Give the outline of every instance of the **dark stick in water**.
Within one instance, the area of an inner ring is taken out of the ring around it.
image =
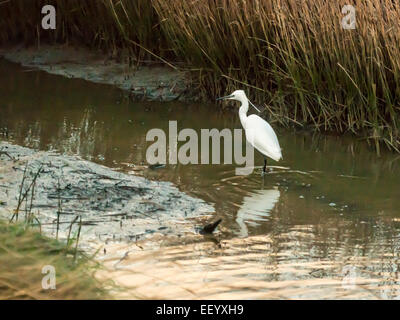
[[[219,224],[221,223],[222,219],[218,219],[218,220],[212,223],[206,225],[200,230],[200,234],[212,234]]]

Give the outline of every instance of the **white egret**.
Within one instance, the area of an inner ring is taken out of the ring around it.
[[[256,149],[264,155],[264,163],[263,172],[265,175],[267,162],[266,157],[269,157],[278,162],[282,157],[281,149],[276,135],[269,123],[257,115],[246,116],[249,108],[249,103],[259,112],[258,108],[251,103],[243,90],[236,90],[230,95],[218,98],[216,100],[236,100],[242,103],[239,109],[239,117],[242,125],[245,131],[247,141]]]

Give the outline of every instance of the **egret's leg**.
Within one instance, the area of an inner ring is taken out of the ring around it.
[[[261,175],[262,177],[261,181],[262,179],[261,186],[261,190],[264,190],[265,178],[265,177],[263,172]]]
[[[266,171],[267,161],[266,157],[264,157],[264,161],[263,172],[265,175]]]

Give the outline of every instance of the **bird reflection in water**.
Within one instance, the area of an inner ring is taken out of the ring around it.
[[[280,197],[280,191],[276,189],[270,189],[268,190],[259,190],[255,191],[250,195],[244,197],[243,202],[237,213],[236,221],[240,227],[240,231],[239,233],[240,237],[248,237],[248,226],[255,226],[260,225],[263,221],[267,221],[267,217],[269,217],[270,213],[273,209],[278,201]]]

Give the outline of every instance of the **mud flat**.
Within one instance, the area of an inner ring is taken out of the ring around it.
[[[165,64],[141,64],[137,66],[122,61],[118,61],[98,52],[82,48],[76,48],[68,46],[42,45],[39,47],[31,47],[27,48],[21,45],[0,49],[0,56],[12,62],[17,63],[34,70],[42,70],[52,74],[60,75],[70,78],[78,78],[97,83],[110,84],[118,87],[124,90],[134,99],[138,100],[161,101],[170,101],[174,100],[187,101],[191,101],[198,100],[192,86],[189,73],[175,69]]]
[[[53,236],[58,232],[60,238],[66,238],[70,228],[72,234],[76,235],[80,227],[80,242],[83,246],[92,243],[106,243],[113,240],[130,242],[147,239],[155,235],[177,235],[187,232],[195,232],[195,218],[205,217],[215,211],[212,206],[199,199],[194,198],[180,191],[169,182],[150,181],[142,177],[114,171],[109,168],[82,159],[77,156],[61,155],[55,152],[38,151],[0,141],[0,218],[9,219],[14,215],[14,220],[25,221],[27,217],[35,217],[31,223],[40,225],[44,233]],[[19,206],[18,215],[14,212]]]

